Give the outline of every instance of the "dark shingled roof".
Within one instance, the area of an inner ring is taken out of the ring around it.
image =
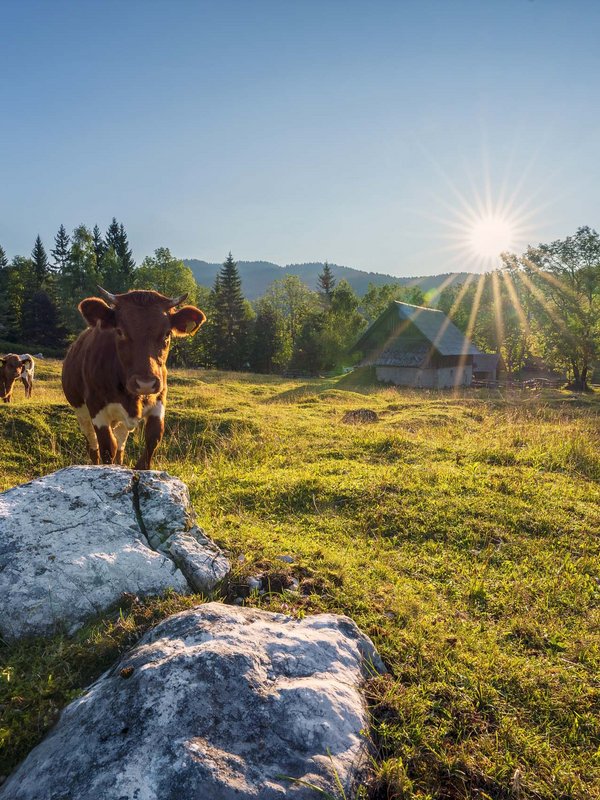
[[[369,328],[361,337],[355,346],[356,349],[368,349],[370,335],[384,317],[394,313],[400,322],[411,322],[440,354],[446,356],[477,355],[481,353],[446,316],[442,311],[430,308],[421,307],[398,301],[394,301],[388,308]],[[421,347],[409,342],[402,343],[402,327],[379,355],[365,358],[372,364],[395,366],[418,366],[423,360],[428,349],[423,352]],[[417,364],[417,356],[421,356],[420,360]],[[411,363],[399,363],[406,360]]]
[[[370,358],[368,356],[362,363],[363,366],[383,366],[406,367],[421,367],[431,349],[430,345],[425,344],[421,346],[417,345],[412,345],[409,350],[402,350],[400,342],[396,341],[380,353]]]
[[[420,307],[396,301],[399,320],[410,320],[433,345],[440,354],[449,356],[465,354],[476,355],[480,352],[448,318],[442,311],[435,309]]]

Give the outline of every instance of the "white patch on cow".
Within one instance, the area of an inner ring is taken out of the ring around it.
[[[32,356],[28,354],[21,354],[19,357],[21,361],[25,360],[29,360],[29,365],[23,364],[23,368],[22,379],[25,374],[32,380],[33,380],[35,369],[35,363]]]
[[[86,438],[91,449],[94,450],[98,449],[98,444],[96,434],[94,428],[87,406],[84,405],[74,410],[81,430]]]
[[[113,431],[115,438],[117,442],[117,446],[118,450],[123,450],[130,432],[127,428],[122,422],[117,422],[113,427]]]
[[[141,418],[133,418],[128,415],[124,407],[119,403],[109,403],[95,415],[92,421],[95,427],[113,427],[120,423],[129,431],[135,430],[141,422]]]
[[[165,414],[165,406],[161,401],[157,401],[155,404],[146,406],[143,411],[143,416],[146,417],[152,416],[164,420]]]

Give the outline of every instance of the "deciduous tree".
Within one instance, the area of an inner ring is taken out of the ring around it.
[[[572,388],[582,391],[587,389],[590,371],[593,363],[600,354],[600,237],[596,231],[588,227],[580,227],[573,236],[546,244],[541,244],[536,248],[531,247],[521,256],[505,256],[505,262],[514,271],[520,271],[536,307],[535,321],[543,356],[551,362],[568,370],[572,376]]]

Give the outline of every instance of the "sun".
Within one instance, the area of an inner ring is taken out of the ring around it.
[[[497,215],[488,215],[477,219],[472,222],[468,235],[468,244],[471,250],[475,255],[487,260],[495,260],[499,258],[500,254],[513,249],[515,244],[515,226],[508,218]]]

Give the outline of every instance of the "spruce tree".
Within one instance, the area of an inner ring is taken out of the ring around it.
[[[125,230],[123,224],[119,224],[114,216],[105,235],[105,251],[113,250],[118,262],[118,267],[116,270],[113,264],[110,273],[112,284],[109,288],[111,292],[124,292],[131,288],[133,282],[133,278],[135,267],[135,263]]]
[[[50,251],[53,259],[53,267],[55,272],[64,272],[66,266],[69,258],[70,248],[70,238],[66,231],[65,227],[62,223],[55,237],[55,248]]]
[[[105,238],[106,248],[112,247],[117,253],[117,249],[119,240],[119,224],[114,216],[107,230]]]
[[[117,254],[121,260],[124,275],[128,276],[132,276],[135,268],[135,263],[132,252],[129,245],[128,238],[122,222],[119,227],[119,235],[118,246],[116,249]]]
[[[1,245],[0,248],[0,269],[5,269],[8,265],[8,258],[4,250]]]
[[[92,235],[93,243],[93,247],[96,257],[96,269],[99,275],[103,277],[103,259],[106,247],[100,230],[98,225],[96,224],[93,229]]]
[[[35,290],[39,289],[43,287],[49,275],[49,265],[47,255],[39,234],[35,242],[31,257],[33,265],[33,277],[35,284]]]
[[[318,290],[329,305],[331,299],[333,290],[335,286],[336,282],[335,278],[333,277],[333,273],[327,261],[324,263],[323,272],[318,277]]]
[[[227,258],[216,277],[213,291],[214,307],[212,330],[212,339],[214,360],[217,367],[223,369],[241,369],[247,361],[248,344],[248,318],[244,300],[241,289],[241,281],[236,263],[230,252]]]

